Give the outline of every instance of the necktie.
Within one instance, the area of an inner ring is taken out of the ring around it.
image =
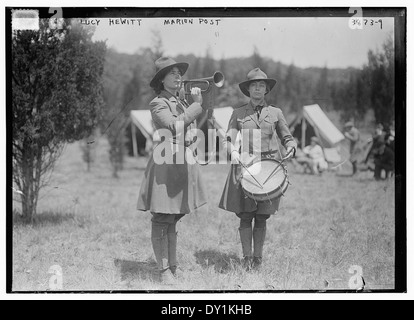
[[[257,117],[260,118],[260,116],[263,106],[259,105],[257,107],[256,105],[255,111],[256,109]]]

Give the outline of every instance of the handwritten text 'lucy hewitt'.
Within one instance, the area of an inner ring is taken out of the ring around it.
[[[107,22],[109,26],[120,25],[126,25],[141,26],[142,20],[143,19],[125,18],[108,18]],[[82,24],[87,25],[99,26],[101,22],[101,19],[81,19],[78,21]]]

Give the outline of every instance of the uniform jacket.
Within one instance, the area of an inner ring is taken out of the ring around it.
[[[234,145],[238,132],[244,129],[245,134],[241,136],[241,161],[246,164],[250,161],[252,156],[260,159],[262,153],[270,153],[276,158],[280,158],[280,154],[283,154],[283,150],[280,150],[280,143],[275,139],[279,138],[281,143],[285,148],[292,147],[297,148],[297,144],[291,134],[287,123],[281,109],[265,103],[259,118],[251,102],[239,108],[235,109],[229,122],[225,144],[228,150],[234,149]],[[225,185],[220,202],[219,207],[223,209],[237,213],[246,212],[252,212],[257,210],[257,205],[254,200],[245,197],[240,181],[241,175],[241,166],[238,164],[232,164]],[[275,204],[268,214],[273,214],[278,209],[279,201],[271,201]],[[252,133],[254,129],[260,129],[259,134],[256,136]]]
[[[199,172],[199,164],[190,165],[186,161],[180,164],[175,162],[171,164],[157,164],[154,160],[154,151],[146,167],[145,175],[140,188],[137,209],[143,211],[149,211],[158,213],[171,214],[188,214],[206,203],[206,190]],[[152,117],[155,129],[169,129],[174,137],[174,142],[178,143],[177,130],[177,125],[178,121],[183,121],[186,131],[191,128],[196,128],[195,119],[202,113],[203,109],[199,103],[195,103],[186,106],[168,93],[163,91],[160,95],[151,101],[150,105]],[[191,139],[188,135],[185,139]],[[158,147],[155,144],[154,149]]]

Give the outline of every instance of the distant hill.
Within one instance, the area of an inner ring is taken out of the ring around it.
[[[298,67],[293,64],[287,65],[280,62],[255,56],[244,58],[234,58],[215,60],[208,56],[198,57],[192,54],[172,57],[178,61],[188,62],[190,66],[185,76],[186,79],[192,79],[208,77],[218,70],[224,73],[226,79],[225,86],[219,90],[215,98],[216,105],[237,107],[244,103],[246,99],[238,88],[238,84],[246,79],[247,72],[257,66],[263,69],[269,77],[277,80],[277,84],[267,97],[270,102],[284,108],[287,114],[292,113],[296,114],[301,111],[303,105],[318,103],[326,111],[338,111],[346,116],[349,106],[356,104],[357,94],[348,87],[353,87],[362,70],[354,68],[334,69],[316,67],[302,68]],[[105,99],[109,108],[119,109],[122,105],[125,88],[133,77],[135,71],[139,81],[139,87],[136,92],[137,98],[133,109],[148,109],[148,104],[155,94],[148,85],[155,71],[154,62],[156,57],[149,48],[134,54],[126,54],[108,50],[105,68],[104,82],[105,86]]]

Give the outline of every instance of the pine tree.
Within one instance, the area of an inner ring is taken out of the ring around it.
[[[395,114],[395,97],[394,99],[395,91],[395,67],[393,46],[393,42],[390,36],[383,45],[382,51],[374,53],[371,49],[368,53],[368,64],[365,69],[369,75],[369,81],[371,85],[371,92],[370,97],[371,107],[373,108],[375,116],[377,122],[388,124],[394,120]]]
[[[47,183],[48,177],[61,153],[65,143],[79,140],[90,135],[97,124],[103,107],[101,78],[103,73],[106,47],[102,42],[92,43],[92,31],[77,24],[72,24],[70,19],[64,19],[60,29],[50,29],[49,19],[39,21],[39,30],[14,31],[12,35],[12,57],[11,62],[12,88],[13,172],[13,180],[21,195],[23,217],[30,221],[35,216],[39,192]]]

